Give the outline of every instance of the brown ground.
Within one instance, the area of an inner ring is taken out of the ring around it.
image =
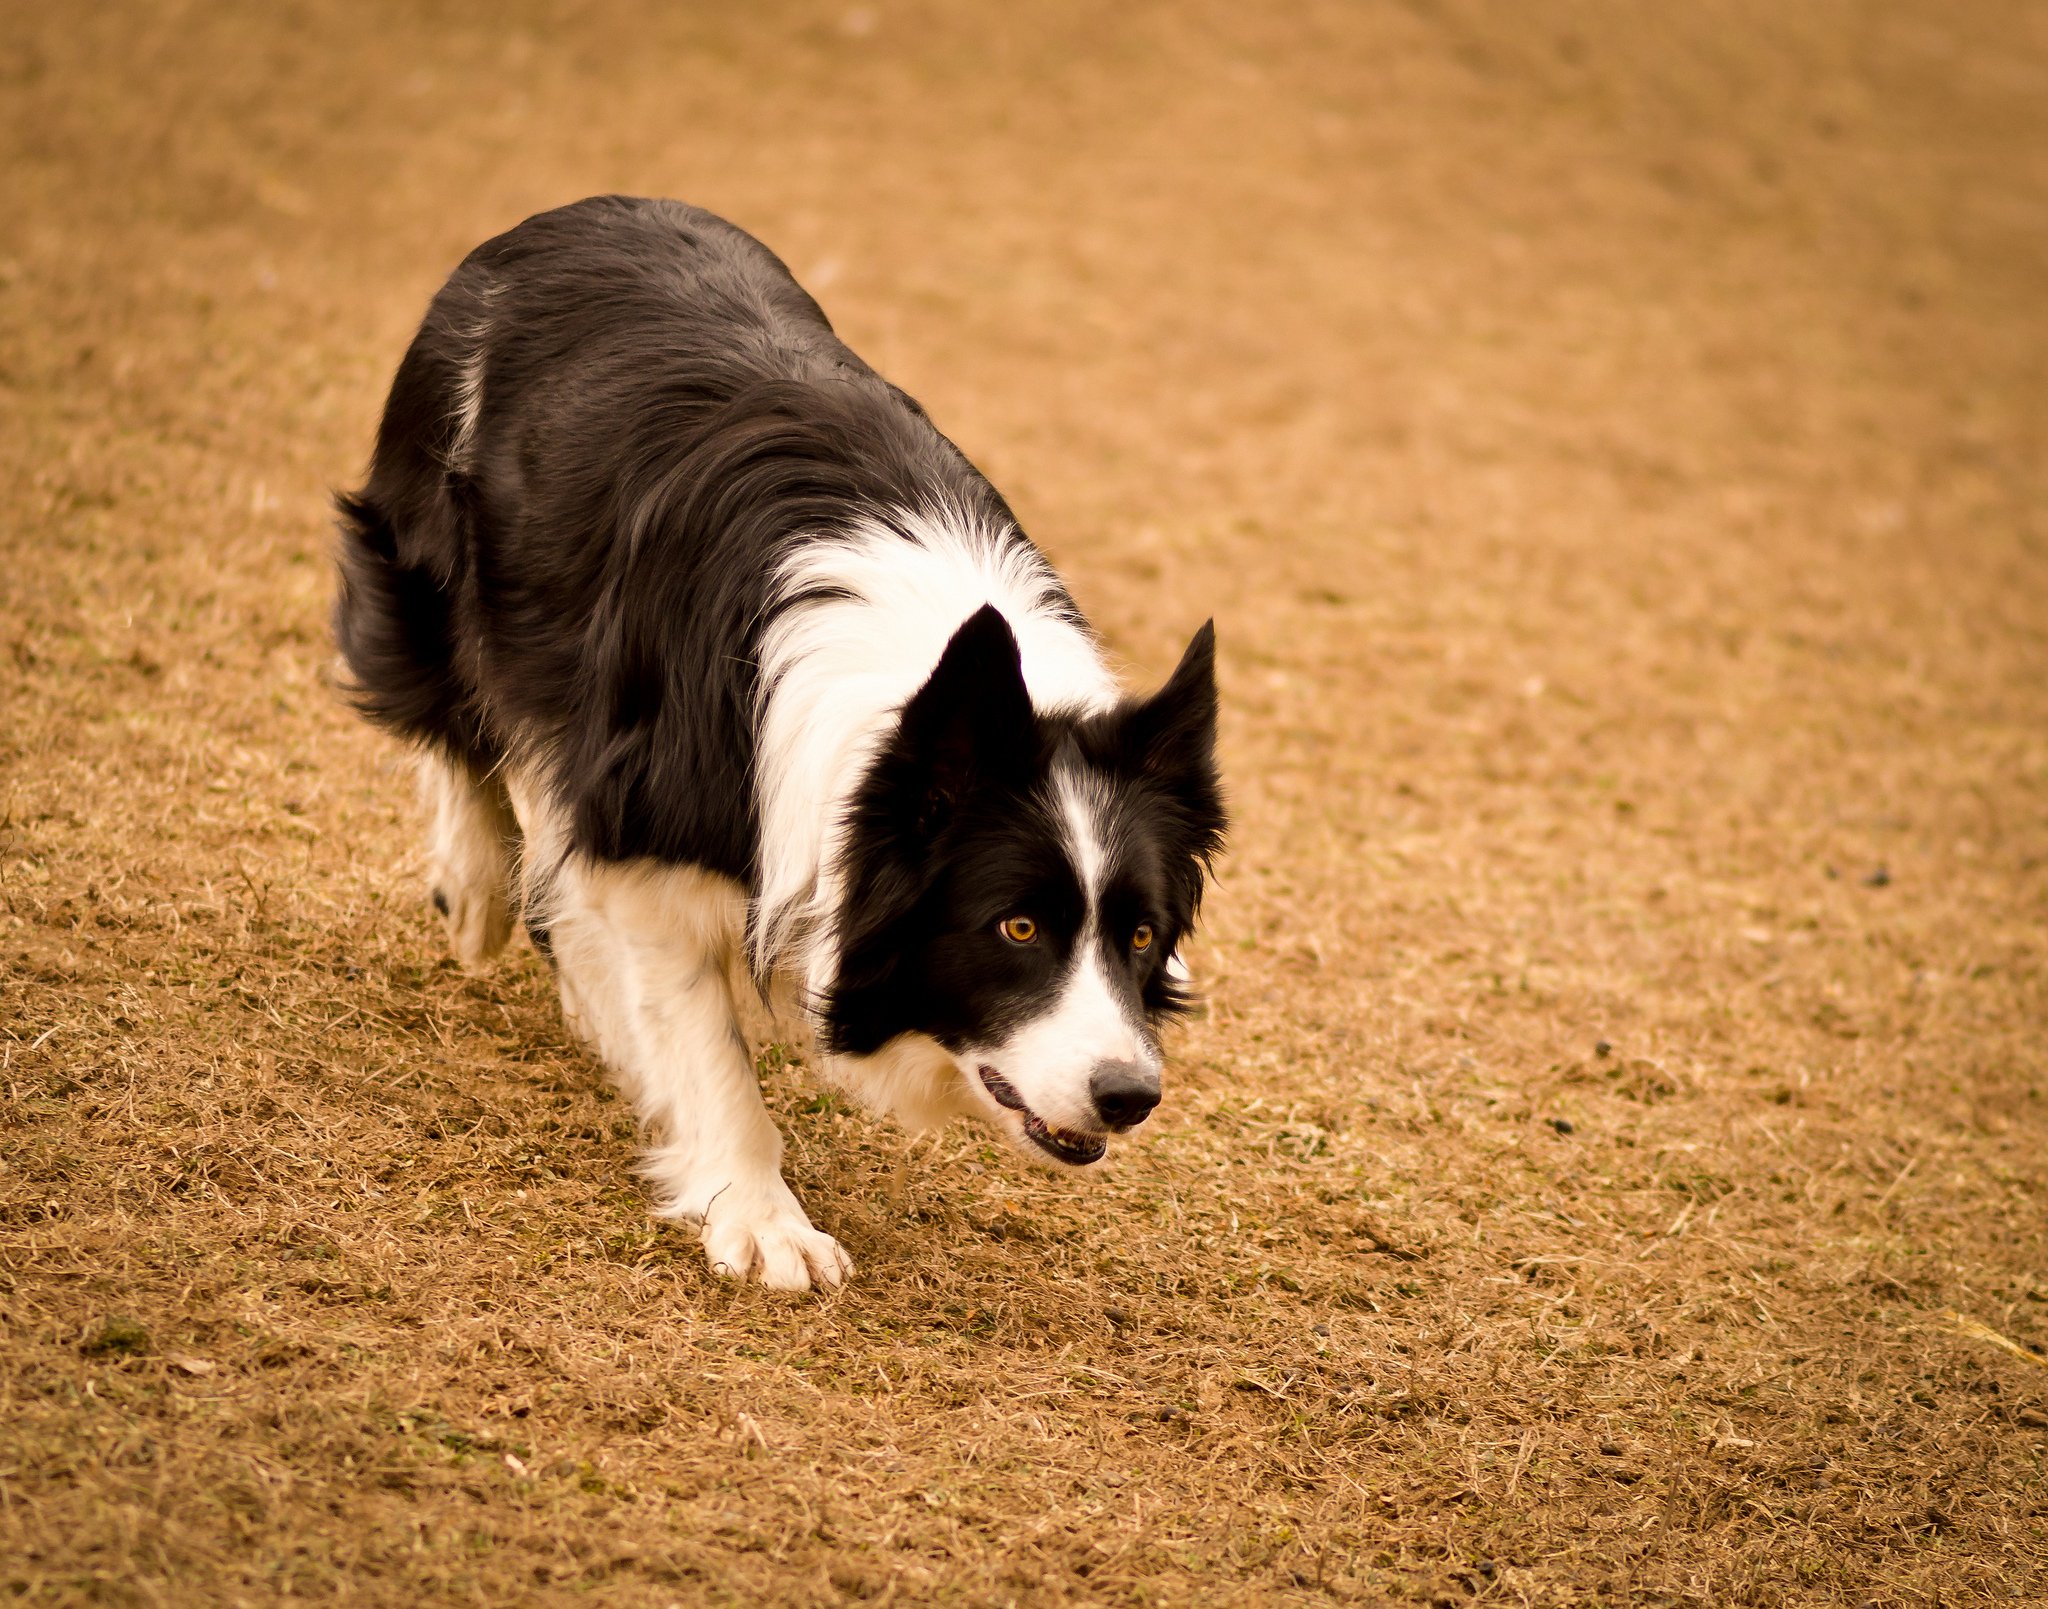
[[[28,1603],[1363,1602],[1959,1605],[2048,1594],[2048,13],[2029,3],[1494,3],[868,8],[456,5],[8,6],[0,46],[0,1584]],[[442,959],[396,757],[326,690],[327,491],[360,473],[385,381],[432,287],[469,245],[535,209],[605,188],[680,195],[728,213],[783,251],[859,347],[986,464],[1119,650],[1150,679],[1211,610],[1224,640],[1226,761],[1241,825],[1197,962],[1214,1004],[1183,1040],[1167,1106],[1105,1179],[1048,1179],[963,1131],[911,1146],[765,1059],[797,1191],[862,1264],[857,1286],[825,1303],[721,1286],[641,1207],[626,1116],[564,1033],[531,953],[471,982]]]

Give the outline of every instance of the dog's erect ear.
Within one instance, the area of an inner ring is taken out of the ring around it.
[[[985,605],[958,628],[926,683],[906,705],[887,757],[899,825],[919,840],[929,840],[946,824],[967,794],[981,783],[1028,785],[1036,742],[1033,712],[1022,674],[1018,645],[1009,624],[993,605]]]
[[[1215,677],[1215,634],[1212,620],[1196,633],[1173,674],[1156,694],[1125,707],[1118,739],[1124,763],[1159,790],[1160,819],[1189,859],[1192,901],[1199,901],[1199,875],[1191,870],[1195,863],[1208,864],[1220,849],[1228,823],[1215,756],[1218,700]]]
[[[1028,789],[1035,765],[1036,729],[1014,634],[998,610],[987,605],[959,627],[925,685],[906,703],[896,730],[884,745],[856,798],[849,818],[847,882],[842,896],[839,970],[821,1015],[828,1049],[867,1054],[900,1028],[893,1003],[901,952],[891,932],[924,898],[932,879],[932,844],[971,793],[989,786]]]
[[[1174,785],[1207,777],[1213,787],[1217,707],[1214,623],[1210,620],[1197,631],[1174,672],[1160,691],[1131,708],[1125,737],[1146,773]]]
[[[874,911],[893,912],[915,899],[923,887],[929,847],[971,792],[990,785],[1028,788],[1034,764],[1036,738],[1033,711],[1022,677],[1018,645],[1008,623],[993,605],[984,606],[958,628],[923,687],[905,704],[895,730],[885,742],[853,802],[848,824],[855,861],[847,892],[849,918],[871,924]]]

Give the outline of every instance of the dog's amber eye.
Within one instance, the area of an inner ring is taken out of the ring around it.
[[[1148,950],[1152,946],[1154,935],[1150,924],[1140,924],[1134,931],[1131,942],[1133,950],[1140,952]]]
[[[1038,933],[1036,921],[1028,916],[1013,916],[1000,923],[999,930],[1006,939],[1021,945],[1034,943]]]

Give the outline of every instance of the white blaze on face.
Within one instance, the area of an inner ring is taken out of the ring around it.
[[[1095,1069],[1103,1062],[1126,1062],[1156,1075],[1161,1059],[1132,1002],[1110,977],[1099,920],[1099,903],[1110,857],[1112,815],[1105,785],[1077,768],[1063,768],[1054,778],[1054,794],[1064,845],[1081,887],[1086,915],[1068,968],[1043,1008],[982,1056],[1047,1124],[1064,1129],[1099,1133],[1101,1126],[1090,1088]]]

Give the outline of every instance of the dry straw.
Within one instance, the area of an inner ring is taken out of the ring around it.
[[[2048,1601],[2048,744],[2048,305],[2040,295],[2048,37],[2025,6],[1542,6],[878,7],[856,21],[794,7],[146,6],[0,7],[0,723],[0,1591],[31,1604],[1066,1604],[1954,1605]],[[755,227],[816,284],[838,325],[990,468],[1120,654],[1154,677],[1201,618],[1218,615],[1236,839],[1195,962],[1210,1008],[1180,1039],[1164,1108],[1099,1179],[1047,1178],[963,1129],[914,1144],[821,1091],[781,1029],[757,1025],[792,1184],[862,1268],[836,1299],[786,1301],[715,1282],[686,1236],[648,1222],[626,1113],[562,1030],[544,966],[524,950],[475,980],[445,962],[417,881],[419,830],[396,759],[324,687],[328,489],[359,471],[388,374],[432,287],[463,250],[530,209],[604,187],[680,192]]]

